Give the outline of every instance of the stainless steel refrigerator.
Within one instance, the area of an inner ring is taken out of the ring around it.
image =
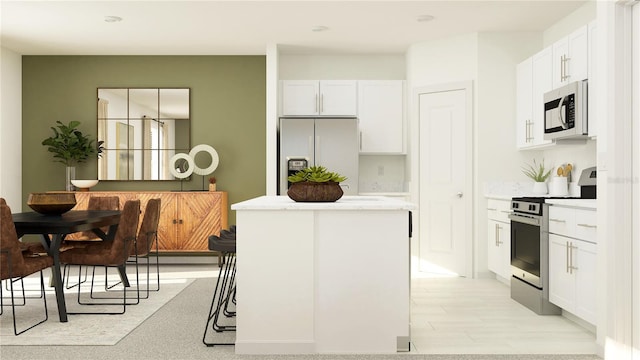
[[[304,167],[318,165],[326,167],[329,171],[336,172],[347,177],[346,181],[340,183],[345,195],[358,195],[358,167],[359,147],[358,120],[354,118],[289,118],[280,118],[279,137],[279,194],[285,195],[289,185],[287,179],[288,175]]]

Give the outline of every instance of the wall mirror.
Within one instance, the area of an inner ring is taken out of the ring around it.
[[[104,140],[104,151],[98,162],[98,180],[180,180],[173,176],[170,170],[170,159],[177,153],[190,152],[190,88],[98,88],[97,114],[98,140]]]

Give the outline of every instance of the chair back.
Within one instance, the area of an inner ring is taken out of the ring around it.
[[[88,201],[87,210],[120,210],[119,197],[117,196],[91,196]],[[80,238],[81,240],[92,239],[99,239],[94,232],[89,230],[81,232]],[[104,232],[106,232],[108,228],[106,227],[100,229]]]
[[[5,199],[0,197],[0,205],[7,205],[6,201]]]
[[[24,266],[24,260],[22,255],[21,244],[18,238],[10,207],[5,204],[0,204],[0,246],[1,250],[0,265],[0,272],[2,280],[9,278],[10,268],[20,268]],[[11,260],[11,264],[9,264],[9,257]]]
[[[157,239],[157,233],[160,216],[161,203],[161,199],[149,199],[146,205],[145,210],[136,241],[137,247],[129,254],[132,255],[144,256],[149,253],[155,239]]]
[[[111,259],[122,259],[123,264],[125,262],[134,247],[134,239],[135,239],[140,217],[140,200],[129,200],[125,202],[120,218],[117,230],[110,251]]]

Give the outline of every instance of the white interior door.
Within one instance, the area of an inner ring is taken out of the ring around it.
[[[471,277],[472,224],[471,219],[471,158],[470,154],[471,144],[471,88],[469,83],[468,87],[456,87],[444,90],[419,92],[418,96],[420,137],[419,161],[420,165],[420,195],[419,199],[420,209],[420,270],[425,271],[430,267],[441,268],[462,276]]]

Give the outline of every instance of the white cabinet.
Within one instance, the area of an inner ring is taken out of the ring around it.
[[[552,144],[551,140],[544,140],[544,120],[543,97],[544,93],[552,89],[551,71],[552,67],[552,53],[551,48],[546,48],[532,57],[517,65],[517,91],[516,102],[517,139],[516,143],[519,149],[536,148]]]
[[[597,316],[596,309],[596,263],[597,257],[596,232],[596,211],[552,205],[549,212],[549,298],[551,302],[590,323],[595,324]]]
[[[589,42],[588,37],[588,27],[585,25],[576,30],[568,36],[561,39],[552,45],[553,59],[552,66],[553,79],[553,88],[557,88],[574,81],[585,80],[588,76],[588,56],[589,52],[588,47]]]
[[[356,81],[348,80],[286,80],[281,83],[282,98],[281,109],[281,115],[286,116],[356,116],[357,112],[357,96]]]
[[[505,280],[511,278],[510,252],[511,250],[510,239],[510,222],[508,215],[510,212],[510,200],[488,199],[487,206],[488,228],[487,242],[488,250],[488,269],[493,272],[499,277]]]
[[[404,87],[404,81],[400,80],[358,81],[358,113],[360,133],[360,153],[370,153],[383,154],[387,153],[398,154],[405,153]]]

